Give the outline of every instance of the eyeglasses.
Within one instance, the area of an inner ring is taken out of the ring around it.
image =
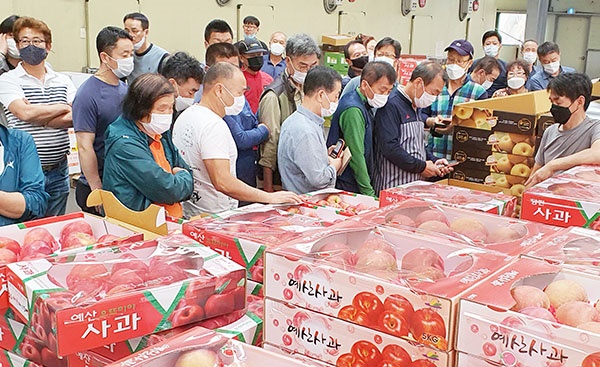
[[[517,72],[509,72],[507,73],[507,77],[523,77],[525,76],[525,72],[521,71]]]
[[[456,64],[463,67],[471,60],[469,59],[463,59],[461,60],[450,57],[448,58],[447,59],[447,64]]]
[[[22,47],[26,47],[32,44],[37,47],[38,47],[42,44],[45,44],[46,42],[45,40],[39,39],[35,39],[31,40],[27,39],[20,39],[19,41],[19,45]]]
[[[395,59],[398,57],[395,54],[379,52],[378,51],[375,55],[375,57],[386,57],[391,59]]]
[[[244,23],[243,28],[248,29],[253,29],[258,28],[258,27],[252,24],[245,24]]]

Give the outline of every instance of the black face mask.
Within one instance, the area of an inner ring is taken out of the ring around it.
[[[351,59],[352,65],[354,68],[362,70],[368,62],[369,61],[368,56],[362,56],[355,59]]]
[[[557,123],[561,125],[565,124],[570,118],[572,114],[572,113],[569,108],[572,104],[568,107],[559,106],[554,104],[553,103],[550,112],[554,119],[555,123]]]
[[[38,65],[47,58],[47,52],[45,48],[41,48],[31,44],[25,47],[20,50],[21,59],[26,63],[30,65]]]
[[[261,70],[262,67],[264,62],[263,56],[256,56],[247,59],[248,63],[248,68],[253,71],[257,71]]]

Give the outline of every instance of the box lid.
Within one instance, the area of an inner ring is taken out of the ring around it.
[[[600,97],[600,78],[598,78],[591,81],[593,82],[592,87],[592,96],[596,97]]]
[[[531,115],[535,115],[549,111],[551,107],[551,103],[549,99],[549,93],[545,90],[542,90],[533,92],[483,100],[464,103],[459,105],[463,106],[492,109],[509,112],[526,114]]]

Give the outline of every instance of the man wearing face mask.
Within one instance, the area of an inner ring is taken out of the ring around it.
[[[535,159],[535,164],[532,170],[531,175],[525,185],[529,187],[547,179],[558,172],[566,170],[578,165],[600,165],[600,120],[592,119],[586,115],[586,111],[589,106],[591,99],[592,84],[589,77],[585,74],[579,73],[564,73],[549,81],[548,89],[552,106],[550,112],[556,122],[544,131]]]
[[[529,78],[533,77],[537,73],[542,71],[541,67],[536,65],[537,59],[537,54],[538,44],[536,40],[530,39],[526,39],[521,46],[521,51],[522,59],[528,63]]]
[[[273,203],[300,202],[300,198],[295,194],[287,192],[268,193],[249,186],[236,178],[236,170],[237,148],[227,124],[223,120],[224,115],[237,115],[242,111],[245,101],[243,94],[246,88],[246,82],[242,72],[237,67],[226,62],[218,62],[208,69],[203,82],[203,94],[199,104],[194,104],[183,112],[176,121],[173,131],[173,140],[189,166],[193,168],[194,192],[191,199],[183,203],[185,217],[197,216],[202,213],[213,214],[236,208],[239,201]]]
[[[281,175],[283,188],[301,194],[321,189],[334,187],[336,181],[337,173],[341,166],[341,157],[333,158],[329,156],[331,148],[328,149],[324,137],[324,118],[332,115],[337,108],[339,95],[341,90],[341,76],[333,69],[323,66],[316,66],[308,72],[303,88],[304,98],[297,110],[287,118],[282,126],[278,154],[278,162]]]
[[[559,47],[556,43],[547,41],[540,45],[537,50],[539,60],[543,68],[543,72],[540,72],[530,78],[527,87],[530,91],[542,90],[547,88],[551,80],[563,73],[574,73],[575,69],[570,67],[561,65],[560,60],[560,52]]]
[[[444,71],[438,63],[426,61],[417,66],[413,72],[409,81],[405,87],[395,89],[390,96],[387,104],[378,110],[375,119],[374,137],[375,155],[375,170],[373,182],[376,194],[382,190],[424,178],[441,177],[453,170],[447,166],[447,160],[437,158],[425,149],[423,122],[426,117],[420,109],[429,107],[444,88]]]
[[[204,75],[204,69],[198,60],[185,52],[179,51],[167,57],[159,69],[159,73],[167,78],[171,84],[175,87],[176,95],[174,114],[173,121],[175,121],[179,114],[194,103],[194,96],[199,91]]]
[[[473,63],[473,54],[474,50],[472,44],[466,40],[454,40],[445,50],[447,53],[446,72],[449,80],[444,87],[431,106],[431,111],[432,117],[427,118],[426,125],[431,128],[431,135],[428,139],[428,149],[432,151],[436,155],[450,159],[452,147],[452,129],[451,120],[453,107],[460,103],[481,99],[486,91],[481,85],[468,80],[466,72]]]
[[[292,114],[301,103],[303,98],[302,89],[307,72],[319,63],[320,49],[314,40],[308,34],[298,34],[290,37],[286,44],[286,70],[266,88],[260,100],[258,114],[260,122],[265,124],[270,132],[269,139],[261,145],[259,164],[263,169],[263,187],[265,191],[270,192],[274,191],[274,183],[278,177],[273,175],[277,168],[277,153],[280,129],[283,122],[288,116]]]
[[[344,48],[344,55],[347,62],[349,66],[347,76],[342,77],[342,91],[352,78],[359,77],[363,69],[369,60],[368,54],[366,48],[361,41],[353,40],[348,43]]]
[[[45,22],[29,17],[21,17],[15,22],[13,30],[22,61],[15,69],[0,75],[0,102],[4,105],[9,127],[24,130],[32,135],[36,145],[45,177],[45,190],[50,195],[46,216],[61,215],[65,213],[69,189],[69,181],[67,155],[70,149],[67,128],[73,126],[71,104],[77,91],[70,78],[62,74],[54,72],[45,62],[48,53],[52,47],[52,34]]]
[[[20,17],[16,15],[12,15],[0,22],[0,75],[15,68],[18,64],[20,60],[19,50],[13,35],[13,26],[16,20]]]
[[[260,44],[255,40],[246,37],[244,40],[237,43],[237,45],[240,55],[241,68],[247,83],[248,87],[244,94],[251,107],[253,113],[257,113],[258,109],[259,101],[265,87],[273,82],[273,78],[269,75],[261,71],[264,62],[263,55],[268,50],[261,48]]]
[[[259,43],[262,49],[267,49],[267,45],[262,41],[257,38],[257,34],[260,28],[260,22],[258,18],[250,15],[251,16],[246,16],[243,20],[243,26],[244,38],[248,38]]]
[[[327,141],[327,146],[335,145],[339,137],[344,140],[352,155],[348,166],[341,175],[337,177],[336,188],[351,192],[355,192],[374,197],[378,195],[372,187],[372,179],[374,167],[373,140],[374,111],[378,108],[382,108],[386,103],[396,81],[396,73],[392,66],[385,62],[378,61],[367,63],[363,69],[360,78],[362,83],[355,90],[343,96],[336,111],[333,115]]]
[[[487,90],[488,96],[492,96],[495,91],[499,89],[507,87],[506,80],[506,62],[499,58],[499,53],[502,46],[502,38],[499,32],[495,30],[491,30],[486,32],[485,32],[482,38],[482,44],[485,56],[496,58],[500,66],[500,73],[491,86]],[[469,71],[473,71],[474,66],[472,66]],[[476,65],[479,59],[472,64]]]
[[[121,106],[127,91],[127,85],[120,80],[128,75],[133,69],[133,46],[132,37],[125,30],[110,26],[101,30],[96,37],[96,44],[100,65],[98,70],[93,77],[89,78],[81,85],[76,94],[73,104],[73,125],[76,135],[79,159],[82,173],[76,185],[76,202],[83,211],[98,215],[102,214],[95,208],[86,206],[87,198],[92,190],[102,188],[101,180],[104,164],[105,132],[109,125],[118,118],[122,110]]]
[[[270,50],[269,54],[264,55],[264,61],[263,66],[261,70],[262,71],[270,75],[274,79],[278,78],[280,74],[284,71],[286,67],[286,63],[284,57],[285,46],[287,37],[283,32],[275,32],[271,35],[269,51]]]
[[[476,83],[482,86],[486,91],[479,99],[485,99],[492,96],[486,92],[491,87],[500,74],[501,70],[501,66],[499,62],[493,57],[485,56],[477,61],[474,66],[472,72],[468,74],[467,79]]]
[[[134,59],[134,68],[127,78],[128,84],[131,84],[136,77],[145,73],[156,73],[164,59],[168,55],[167,51],[152,43],[148,40],[149,28],[149,19],[143,14],[136,12],[127,15],[123,18],[124,28],[133,37]]]

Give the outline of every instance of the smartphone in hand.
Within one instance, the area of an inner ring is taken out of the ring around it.
[[[340,138],[337,142],[333,149],[329,155],[330,157],[335,159],[338,158],[344,149],[345,147],[345,142],[344,140]]]

